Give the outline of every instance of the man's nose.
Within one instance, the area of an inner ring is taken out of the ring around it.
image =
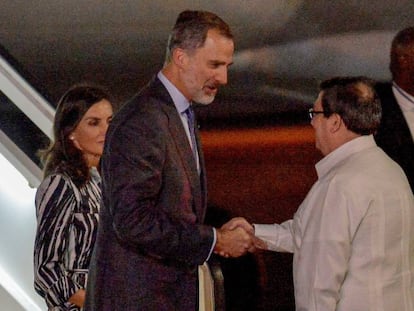
[[[220,84],[225,85],[227,84],[228,80],[228,70],[226,67],[219,70],[219,71],[217,75],[216,74],[216,79]]]

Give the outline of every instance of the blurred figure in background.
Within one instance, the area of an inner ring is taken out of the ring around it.
[[[414,199],[407,178],[400,166],[386,155],[376,144],[373,137],[381,119],[381,106],[373,87],[373,82],[362,77],[345,78],[333,78],[322,83],[319,96],[310,112],[311,123],[315,131],[316,147],[325,157],[316,164],[318,179],[295,214],[294,218],[281,224],[255,224],[253,229],[243,218],[236,218],[226,224],[230,229],[240,226],[252,231],[263,241],[256,246],[274,251],[294,253],[293,270],[296,310],[306,311],[368,311],[389,310],[414,311]]]
[[[382,120],[375,138],[378,145],[395,161],[402,167],[407,176],[412,189],[414,189],[414,84],[414,27],[409,27],[400,31],[393,39],[390,56],[390,69],[392,76],[392,83],[377,83],[376,90],[381,100],[382,108]]]
[[[49,310],[80,310],[84,303],[88,270],[91,254],[96,236],[101,197],[100,178],[97,168],[102,154],[107,128],[113,116],[112,101],[107,93],[99,87],[86,85],[75,85],[68,90],[59,101],[54,119],[53,130],[54,139],[47,150],[42,151],[42,159],[45,165],[44,170],[44,178],[37,191],[35,200],[37,221],[37,228],[34,251],[34,283],[37,293],[44,298]]]

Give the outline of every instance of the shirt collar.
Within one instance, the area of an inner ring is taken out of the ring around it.
[[[336,166],[341,162],[353,154],[369,148],[375,147],[376,145],[373,135],[363,135],[352,140],[342,145],[333,151],[318,162],[315,166],[317,173],[319,179],[326,175],[330,170]]]
[[[402,89],[402,88],[398,86],[396,82],[393,82],[393,92],[396,99],[398,103],[402,110],[406,111],[409,110],[414,110],[414,97],[409,94]]]
[[[91,167],[89,171],[92,179],[93,180],[98,183],[102,182],[101,181],[101,177],[96,167]]]
[[[174,84],[172,84],[164,74],[160,71],[157,75],[158,78],[163,84],[166,88],[172,98],[177,110],[180,114],[185,112],[184,111],[190,106],[189,102],[183,94],[176,88]]]

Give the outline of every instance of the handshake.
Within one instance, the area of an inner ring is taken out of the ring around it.
[[[265,242],[255,236],[254,227],[242,217],[238,217],[232,219],[220,228],[216,228],[217,239],[213,252],[226,258],[231,257],[239,257],[249,252],[253,252],[257,249],[267,249],[267,246]]]

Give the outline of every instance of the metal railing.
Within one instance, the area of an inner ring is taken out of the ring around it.
[[[44,134],[50,138],[52,137],[52,126],[55,110],[44,97],[35,90],[9,63],[4,57],[0,55],[0,91],[4,93],[10,101],[20,109]],[[41,172],[38,166],[23,152],[20,149],[2,130],[0,136],[0,151],[21,173],[29,182],[32,187],[38,186],[41,180]]]

